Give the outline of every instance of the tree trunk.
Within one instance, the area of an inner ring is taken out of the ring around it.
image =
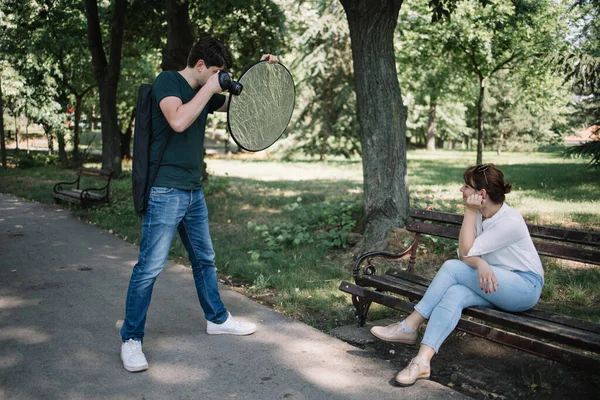
[[[25,115],[25,129],[26,147],[28,155],[30,153],[29,142],[29,132],[28,134],[29,119],[27,107],[27,102],[28,98],[26,98],[25,103],[25,109],[24,107]]]
[[[121,53],[126,10],[127,6],[127,0],[116,0],[112,18],[109,49],[110,61],[107,60],[104,50],[98,15],[97,0],[85,0],[88,29],[88,42],[92,56],[92,60],[99,90],[102,128],[102,169],[111,171],[118,177],[121,172],[121,162],[120,133],[117,118],[116,96],[120,74]]]
[[[163,58],[161,66],[162,70],[180,70],[186,67],[188,54],[193,45],[194,40],[189,18],[188,0],[165,0],[165,8],[167,16],[168,30],[167,44],[163,52]]]
[[[90,115],[89,119],[90,123],[90,131],[93,131],[95,128],[95,108],[94,91],[92,91],[92,95],[91,96],[92,98],[90,104],[91,106],[90,111]]]
[[[53,136],[54,136],[52,131],[48,132],[45,131],[45,135],[47,140],[48,152],[50,155],[54,154],[54,147]]]
[[[19,135],[20,131],[18,122],[18,118],[17,114],[14,115],[15,127],[15,150],[19,150]]]
[[[503,144],[504,138],[504,131],[501,131],[499,140],[498,144],[497,153],[499,155],[501,155],[502,151]]]
[[[133,132],[134,124],[136,113],[136,108],[133,108],[132,112],[130,116],[129,122],[124,132],[121,137],[121,156],[123,159],[127,159],[131,158],[131,141]]]
[[[477,155],[476,164],[482,164],[483,140],[483,132],[484,128],[483,117],[483,104],[485,93],[485,79],[480,81],[479,95],[477,105],[477,127],[478,131],[477,140]]]
[[[406,154],[406,127],[407,109],[403,102],[398,82],[393,43],[394,33],[402,0],[380,0],[376,1],[356,0],[342,0],[349,24],[354,67],[354,72],[363,161],[364,197],[364,219],[361,224],[364,228],[364,247],[368,250],[385,248],[387,234],[396,227],[404,227],[409,205],[407,181]]]
[[[75,115],[75,124],[73,132],[73,158],[78,159],[80,139],[80,128],[79,126],[81,118],[82,111],[83,97],[79,95],[75,94],[76,98]]]
[[[2,95],[2,80],[1,82],[2,75],[2,71],[0,71],[0,156],[3,170],[7,170],[7,156],[5,139],[4,122],[4,117],[3,119],[4,111]]]
[[[59,129],[56,133],[57,140],[58,144],[58,149],[59,163],[63,165],[67,165],[68,163],[68,159],[66,151],[65,134],[63,129]]]
[[[427,151],[435,151],[435,143],[436,121],[436,111],[437,105],[433,100],[430,104],[429,115],[428,127],[427,132],[427,145],[426,147]]]

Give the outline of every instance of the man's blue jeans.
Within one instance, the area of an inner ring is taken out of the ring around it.
[[[428,288],[424,296],[414,309],[428,320],[426,331],[421,343],[430,347],[437,353],[441,345],[458,324],[463,309],[471,306],[496,307],[503,310],[513,312],[520,312],[532,308],[539,300],[544,282],[542,277],[533,272],[511,271],[502,268],[492,267],[494,273],[498,282],[498,291],[486,294],[479,286],[478,271],[459,260],[447,260],[438,272]]]
[[[143,216],[139,259],[133,269],[126,300],[126,316],[121,331],[122,341],[130,339],[143,340],[147,312],[150,304],[154,282],[165,266],[175,232],[178,231],[189,256],[198,297],[206,319],[217,324],[223,323],[227,319],[228,314],[220,298],[214,258],[214,252],[209,231],[208,212],[204,196],[201,190],[189,191],[160,187],[152,187],[147,208]]]

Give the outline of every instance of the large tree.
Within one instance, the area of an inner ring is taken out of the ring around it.
[[[2,69],[0,64],[0,156],[2,168],[5,170],[7,169],[7,157],[5,137],[4,126],[3,110],[2,87]]]
[[[470,135],[470,129],[466,128],[465,113],[465,105],[471,102],[473,84],[465,76],[464,68],[448,56],[444,45],[447,34],[443,25],[431,23],[431,13],[428,0],[417,0],[409,3],[401,10],[396,35],[395,45],[400,84],[406,94],[410,96],[407,104],[410,110],[406,128],[412,139],[424,144],[429,152],[435,150],[436,142],[443,144],[444,138],[450,141],[461,140]]]
[[[12,42],[8,53],[12,59],[12,65],[24,77],[27,88],[32,90],[32,98],[39,103],[36,122],[42,125],[48,138],[49,150],[53,150],[53,135],[58,139],[59,160],[63,163],[67,163],[65,117],[66,111],[75,103],[75,122],[73,128],[73,154],[74,164],[78,165],[82,160],[78,157],[79,143],[79,121],[82,111],[81,105],[84,98],[94,85],[93,78],[89,68],[90,58],[89,52],[80,37],[85,36],[86,28],[83,6],[78,0],[41,0],[36,2],[10,2],[5,5],[5,12],[9,13],[13,23],[5,32]],[[52,116],[52,109],[57,114]]]
[[[121,69],[122,47],[127,7],[127,0],[116,0],[112,12],[112,19],[110,24],[109,53],[108,60],[105,51],[105,41],[103,40],[97,0],[85,0],[88,32],[88,42],[92,58],[93,66],[99,91],[100,100],[102,131],[102,169],[112,171],[117,177],[121,172],[121,133],[119,129],[117,115],[117,90]]]
[[[402,99],[394,58],[394,31],[403,0],[340,0],[348,17],[354,66],[355,88],[357,96],[357,112],[359,121],[363,160],[364,194],[364,217],[363,222],[366,248],[382,248],[387,234],[393,228],[403,226],[408,212],[408,195],[406,161],[406,125],[407,111]],[[529,57],[539,53],[538,48],[521,47],[518,41],[527,39],[527,35],[542,39],[545,46],[548,42],[547,37],[537,33],[533,27],[541,29],[545,34],[550,27],[545,28],[541,18],[540,23],[507,25],[505,29],[510,30],[514,26],[523,27],[515,41],[510,43],[498,43],[494,51],[500,50],[493,63],[487,64],[485,70],[478,64],[473,68],[478,69],[483,88],[490,72],[497,71],[518,58]],[[430,0],[434,20],[448,19],[461,1],[455,0]],[[548,6],[548,0],[539,5],[534,0],[515,0],[510,3],[515,8],[518,22],[527,21],[529,10]],[[478,32],[475,28],[467,34],[468,42],[457,40],[456,47],[461,49],[467,58],[478,57],[471,50],[470,44],[477,41]],[[473,6],[489,4],[489,0],[472,0]],[[501,21],[497,21],[496,31],[500,30]],[[484,41],[494,39],[485,34]],[[528,40],[525,45],[536,44]],[[449,29],[446,25],[439,29]],[[511,51],[511,43],[516,46]]]
[[[357,113],[359,121],[363,163],[364,197],[364,217],[363,221],[365,242],[364,246],[370,249],[383,247],[386,243],[387,234],[396,227],[403,227],[408,214],[409,205],[406,154],[406,127],[407,109],[403,102],[397,75],[394,50],[394,33],[402,0],[340,0],[346,12],[349,26],[354,67],[354,76],[357,99]]]
[[[490,79],[501,71],[506,71],[525,64],[534,65],[531,61],[535,58],[542,59],[558,47],[565,44],[564,39],[566,26],[559,20],[562,14],[558,11],[561,6],[552,0],[497,0],[484,9],[477,0],[468,0],[461,3],[451,21],[445,28],[449,35],[445,47],[465,64],[472,72],[478,81],[477,108],[477,164],[482,164],[484,140],[484,102]]]

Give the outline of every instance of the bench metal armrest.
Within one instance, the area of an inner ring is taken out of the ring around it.
[[[414,269],[414,263],[419,242],[420,234],[416,233],[410,245],[404,250],[396,253],[381,251],[374,251],[361,254],[356,261],[353,268],[353,276],[356,283],[360,280],[360,272],[361,266],[366,260],[366,264],[362,267],[362,275],[375,275],[377,271],[372,262],[373,258],[381,257],[387,259],[399,259],[410,253],[411,255],[408,271],[412,273]]]
[[[78,176],[76,180],[71,182],[59,182],[55,184],[53,188],[53,192],[56,193],[64,190],[62,186],[63,185],[74,185],[76,184],[78,189],[79,185],[80,177]]]

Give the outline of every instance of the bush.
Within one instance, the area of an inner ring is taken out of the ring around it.
[[[28,169],[43,166],[51,162],[50,158],[46,154],[18,151],[13,154],[13,162],[18,168],[23,169]]]

